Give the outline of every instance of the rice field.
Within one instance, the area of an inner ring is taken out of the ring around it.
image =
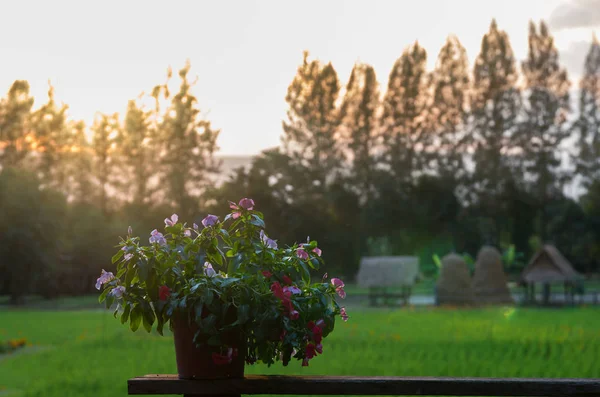
[[[324,354],[312,360],[309,368],[301,368],[299,361],[285,368],[280,365],[269,368],[262,366],[247,367],[247,373],[289,374],[447,376],[516,377],[600,377],[600,309],[587,308],[543,309],[497,308],[473,310],[457,310],[428,308],[392,310],[353,309],[349,323],[338,323],[336,331],[324,341]],[[132,333],[105,311],[19,311],[1,310],[0,315],[0,340],[26,338],[28,346],[9,355],[0,356],[0,396],[125,396],[127,378],[150,373],[176,373],[172,338],[142,332]]]

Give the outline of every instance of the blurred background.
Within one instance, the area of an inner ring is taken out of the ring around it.
[[[307,1],[128,1],[124,2],[27,1],[0,4],[0,170],[0,395],[126,395],[125,379],[147,373],[175,373],[171,338],[130,332],[98,305],[94,283],[101,270],[115,271],[109,260],[129,225],[143,240],[173,212],[190,225],[209,213],[221,216],[228,212],[227,202],[250,196],[265,215],[269,236],[287,245],[310,237],[318,241],[327,265],[323,271],[345,278],[351,322],[341,325],[311,370],[253,367],[250,372],[385,375],[600,377],[600,325],[598,305],[600,288],[600,41],[600,0]],[[44,375],[32,382],[27,375],[39,368]],[[491,306],[472,308],[483,301]]]

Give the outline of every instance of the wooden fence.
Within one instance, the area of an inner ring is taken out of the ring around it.
[[[243,394],[282,395],[384,395],[479,396],[600,396],[600,379],[570,379],[478,378],[399,377],[311,376],[270,376],[251,375],[241,379],[197,380],[181,380],[175,375],[147,375],[143,377],[132,378],[128,382],[128,394],[133,395],[148,395],[177,394],[187,396],[239,396]]]

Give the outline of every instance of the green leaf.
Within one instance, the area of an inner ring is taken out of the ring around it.
[[[243,304],[238,307],[237,312],[237,320],[232,325],[244,324],[249,320],[250,312],[250,306],[246,304]]]
[[[187,296],[184,296],[179,303],[179,307],[183,309],[185,309],[186,305]]]
[[[110,289],[109,288],[105,288],[100,295],[98,299],[99,303],[101,303],[105,301],[107,295],[110,291]]]
[[[209,314],[206,318],[202,320],[202,328],[205,333],[209,334],[215,328],[216,322],[217,319],[215,315],[211,314]]]
[[[117,262],[119,259],[123,257],[124,253],[124,251],[120,249],[115,255],[113,255],[111,260],[113,264]]]
[[[127,271],[125,279],[125,286],[127,287],[131,286],[131,284],[133,280],[136,275],[136,271],[133,266],[133,262],[129,262],[127,267]]]
[[[233,278],[227,278],[221,283],[221,287],[224,288],[234,283],[239,282],[240,279],[239,278],[235,278],[231,277]]]
[[[149,273],[148,269],[148,265],[142,261],[138,261],[138,276],[141,282],[146,282],[148,278]]]
[[[208,339],[207,344],[211,346],[219,346],[221,345],[221,341],[219,336],[217,335],[213,335]]]
[[[112,295],[108,295],[105,301],[105,305],[108,310],[112,305],[114,302],[114,297]]]
[[[131,307],[129,304],[125,305],[125,306],[123,314],[121,316],[121,320],[120,318],[121,324],[123,324],[128,321],[130,313]]]
[[[130,329],[134,332],[138,329],[142,320],[143,315],[142,314],[142,308],[138,305],[136,305],[133,309],[130,314]]]
[[[197,323],[201,318],[204,304],[200,301],[199,301],[195,303],[194,309],[196,321]]]
[[[263,220],[257,215],[256,214],[252,214],[252,217],[250,223],[254,225],[264,229],[265,228],[265,224]]]
[[[214,297],[213,293],[210,289],[206,289],[204,292],[203,300],[205,305],[210,305],[212,302]]]
[[[438,269],[440,269],[442,265],[441,261],[438,255],[436,254],[435,253],[432,257],[433,260]]]
[[[159,316],[157,323],[157,331],[159,334],[159,335],[163,336],[163,331],[164,323],[160,317]]]
[[[152,326],[154,322],[155,318],[154,314],[151,310],[149,306],[146,311],[144,309],[143,314],[143,325],[145,329],[148,333],[151,332]]]

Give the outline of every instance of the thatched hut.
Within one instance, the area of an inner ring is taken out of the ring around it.
[[[442,258],[442,264],[439,277],[436,286],[437,304],[442,305],[471,305],[475,303],[475,298],[470,274],[465,260],[457,254],[451,253]]]
[[[477,256],[473,281],[473,289],[478,303],[485,304],[510,304],[515,303],[508,287],[508,281],[503,268],[501,253],[495,248],[490,246],[483,246],[480,250]]]
[[[365,288],[369,288],[369,297],[372,305],[378,305],[379,298],[383,298],[384,304],[392,304],[398,299],[402,299],[403,303],[407,304],[409,300],[412,287],[415,283],[419,270],[418,258],[411,256],[382,256],[380,257],[364,257],[361,259],[359,271],[356,277],[359,287]],[[391,293],[390,291],[399,288],[403,289],[401,293]]]
[[[543,293],[543,302],[548,305],[550,298],[550,284],[557,283],[562,283],[565,288],[565,294],[567,294],[567,290],[572,290],[580,282],[584,279],[584,276],[577,272],[572,265],[560,252],[554,245],[544,245],[532,258],[521,274],[521,282],[527,286],[526,301],[535,301],[535,291],[534,287],[536,283],[543,284],[544,288]]]

